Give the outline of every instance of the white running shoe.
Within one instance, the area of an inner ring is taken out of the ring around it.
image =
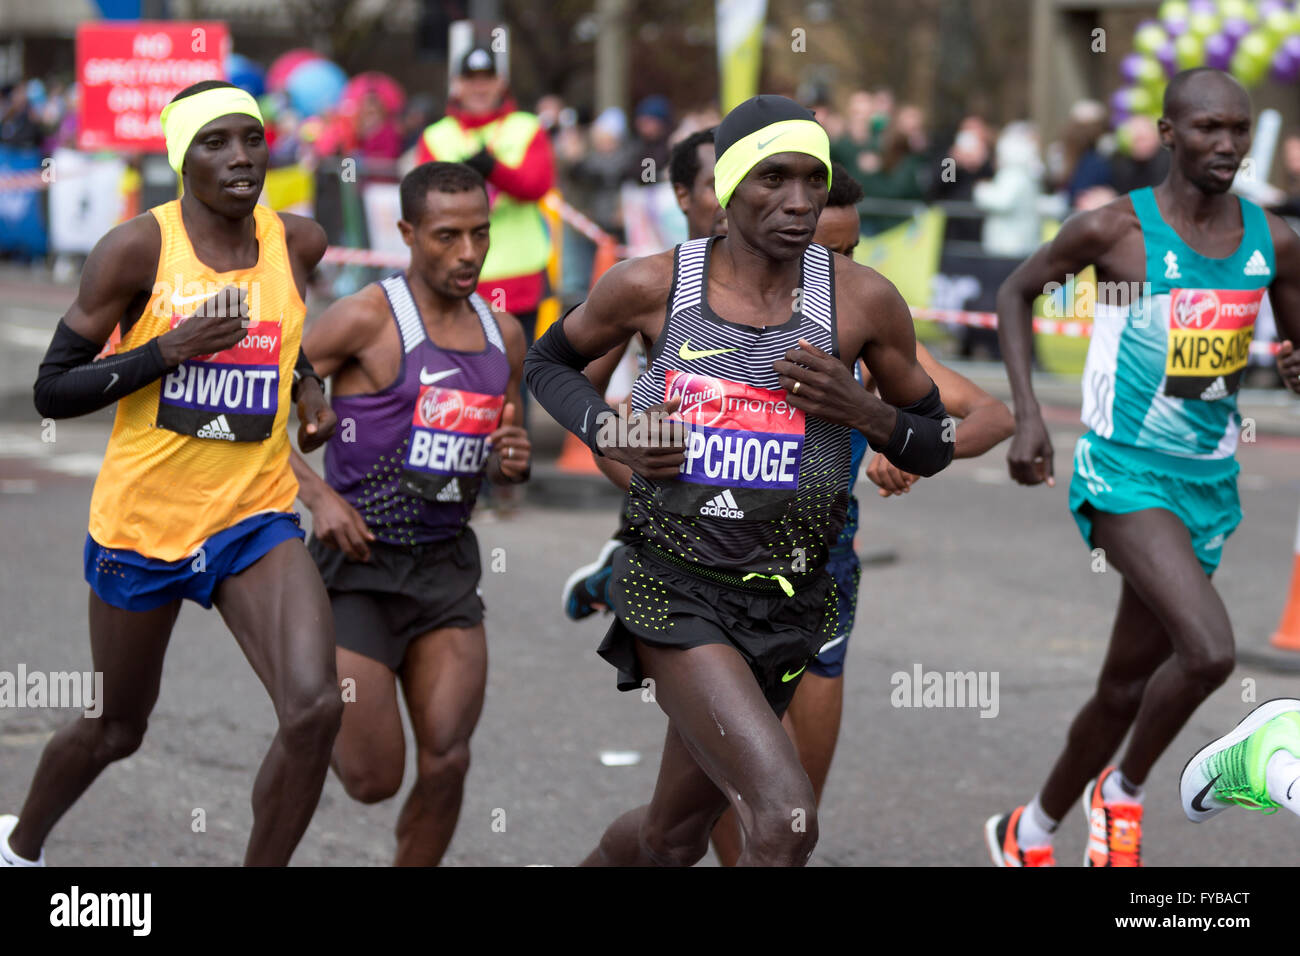
[[[32,861],[19,856],[9,847],[8,838],[18,822],[18,816],[8,815],[0,815],[0,867],[42,867],[46,866],[44,850],[36,861]]]

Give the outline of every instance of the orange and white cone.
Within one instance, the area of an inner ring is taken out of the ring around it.
[[[1273,647],[1287,651],[1300,652],[1300,523],[1298,523],[1295,547],[1295,555],[1287,603],[1276,632],[1272,635],[1270,642]]]

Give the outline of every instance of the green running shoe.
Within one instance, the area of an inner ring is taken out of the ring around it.
[[[1235,804],[1268,814],[1274,813],[1279,807],[1267,794],[1266,770],[1269,760],[1278,750],[1286,750],[1300,758],[1300,700],[1283,698],[1267,701],[1248,714],[1234,730],[1205,746],[1187,763],[1180,777],[1180,791],[1185,814],[1192,822],[1202,822]]]

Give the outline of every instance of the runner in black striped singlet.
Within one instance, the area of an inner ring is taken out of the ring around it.
[[[620,690],[640,689],[663,708],[670,721],[654,799],[614,821],[586,863],[593,865],[691,865],[704,855],[713,823],[730,802],[746,834],[740,864],[803,865],[817,842],[816,808],[811,785],[779,720],[810,660],[834,628],[835,598],[824,564],[846,516],[851,429],[859,429],[892,463],[914,474],[934,475],[952,459],[951,429],[934,385],[917,363],[910,314],[894,287],[875,272],[810,243],[831,178],[826,135],[807,110],[780,96],[759,96],[732,110],[717,129],[716,190],[728,219],[728,236],[690,241],[669,253],[621,263],[604,275],[587,300],[554,325],[530,352],[525,369],[531,391],[553,416],[594,450],[633,469],[628,517],[637,541],[616,553],[610,589],[615,619],[599,653],[618,669]],[[583,366],[639,332],[653,342],[648,367],[633,387],[631,419],[621,421],[581,373]],[[868,393],[854,379],[850,367],[861,356],[885,401]]]

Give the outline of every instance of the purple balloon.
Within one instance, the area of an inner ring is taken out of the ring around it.
[[[1279,50],[1272,61],[1271,74],[1272,78],[1279,83],[1288,84],[1294,83],[1300,76],[1300,59],[1292,56],[1284,50]]]
[[[1258,13],[1260,21],[1266,20],[1270,14],[1281,10],[1285,10],[1288,6],[1281,0],[1261,0],[1258,4]]]
[[[1189,0],[1189,14],[1204,13],[1213,14],[1217,12],[1217,6],[1214,0]]]
[[[1126,83],[1134,83],[1138,81],[1140,67],[1144,57],[1136,53],[1132,53],[1127,55],[1122,59],[1120,67],[1120,73]]]
[[[1206,66],[1220,70],[1228,70],[1236,44],[1233,40],[1221,34],[1214,34],[1207,38],[1204,45]]]
[[[1176,59],[1176,48],[1173,41],[1164,43],[1155,55],[1163,67],[1167,76],[1171,78],[1178,70]]]
[[[1186,32],[1189,28],[1188,22],[1184,19],[1165,19],[1160,24],[1170,37],[1176,37],[1181,35]]]
[[[1252,27],[1251,23],[1243,18],[1237,17],[1224,19],[1221,27],[1221,31],[1223,35],[1235,43],[1252,31]]]
[[[1109,103],[1112,119],[1122,113],[1127,115],[1130,111],[1130,105],[1131,89],[1126,87],[1118,90],[1113,93],[1110,98]]]
[[[1295,60],[1300,61],[1300,35],[1291,35],[1280,45],[1280,50],[1286,53]]]

